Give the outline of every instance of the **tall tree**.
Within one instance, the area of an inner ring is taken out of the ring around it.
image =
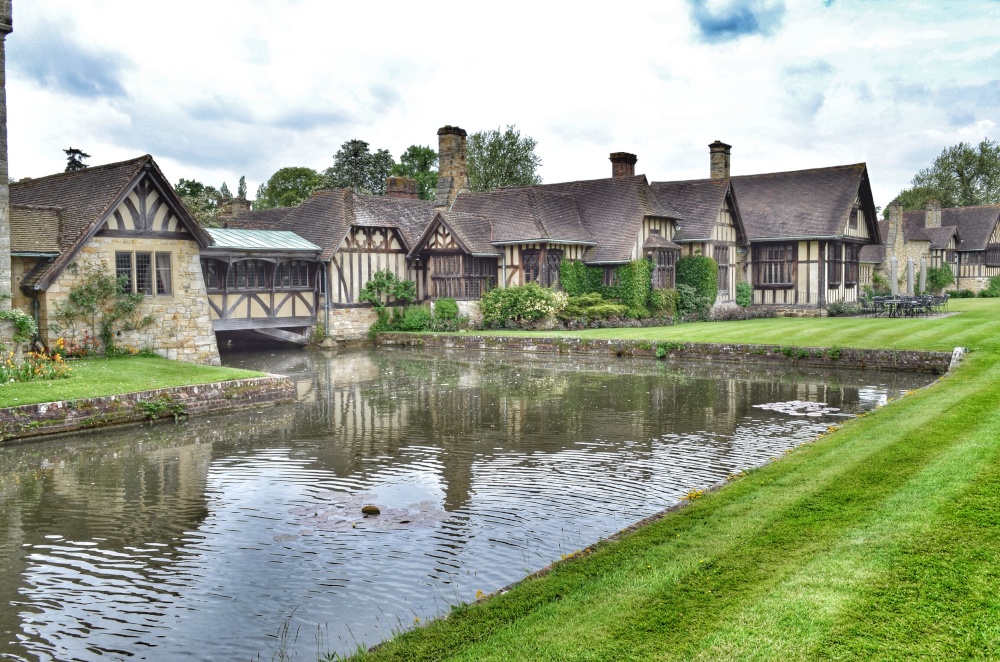
[[[943,150],[930,167],[920,170],[911,180],[911,187],[900,192],[899,197],[905,209],[922,209],[928,199],[939,198],[943,207],[975,206],[1000,203],[1000,142],[985,139],[976,146],[963,142]]]
[[[220,197],[229,199],[233,197],[230,191],[226,182],[223,182],[221,187],[219,190]]]
[[[217,215],[217,204],[221,193],[212,186],[207,186],[198,181],[181,178],[174,187],[174,189],[181,201],[198,223],[205,227],[214,227],[218,226]]]
[[[437,166],[438,152],[428,146],[411,145],[400,157],[399,163],[394,165],[391,172],[392,175],[412,177],[418,181],[419,198],[426,200],[434,200],[436,193],[438,174]]]
[[[254,209],[264,209],[296,206],[310,197],[315,190],[321,188],[322,178],[318,172],[308,167],[286,167],[278,170],[267,181],[258,188],[257,197],[253,205]]]
[[[81,170],[89,167],[84,162],[85,159],[90,158],[90,155],[77,148],[70,147],[70,148],[63,150],[67,157],[67,164],[64,172],[71,172]]]
[[[536,141],[528,136],[522,136],[514,125],[508,125],[506,131],[497,130],[481,131],[469,136],[467,144],[467,168],[470,190],[475,191],[488,191],[507,186],[524,186],[540,184],[543,179],[535,173],[542,160],[535,154]]]
[[[358,192],[376,195],[385,195],[386,179],[390,175],[395,163],[389,151],[382,149],[372,153],[367,142],[356,139],[345,141],[333,157],[334,165],[323,172],[323,188],[350,188]]]
[[[247,187],[246,180],[245,176],[241,176],[239,180],[237,194],[237,198],[245,200],[247,196]]]

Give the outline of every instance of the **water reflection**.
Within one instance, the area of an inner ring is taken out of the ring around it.
[[[294,651],[306,660],[325,650],[350,651],[359,642],[373,643],[482,590],[488,592],[677,501],[689,489],[717,483],[732,471],[759,464],[812,437],[849,414],[872,408],[927,380],[910,376],[852,373],[808,375],[727,368],[669,368],[658,362],[431,353],[398,350],[334,354],[295,352],[229,356],[228,363],[291,375],[300,403],[181,423],[74,437],[0,450],[0,654],[16,659],[174,658],[216,659],[268,657],[284,618],[301,634]],[[827,403],[821,416],[812,417],[753,406],[796,401]],[[359,508],[370,502],[383,509],[379,518],[363,518]]]

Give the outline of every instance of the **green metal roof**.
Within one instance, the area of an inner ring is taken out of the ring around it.
[[[320,251],[321,247],[310,242],[291,231],[275,230],[260,230],[225,228],[205,228],[215,243],[209,248],[220,249],[275,251]]]

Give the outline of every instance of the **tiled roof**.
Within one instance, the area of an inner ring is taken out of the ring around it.
[[[277,207],[277,208],[258,210],[250,210],[238,213],[230,217],[221,219],[225,227],[236,227],[246,229],[258,229],[262,230],[271,229],[279,223],[293,208],[285,207]]]
[[[673,239],[678,242],[710,240],[719,215],[731,187],[730,179],[707,179],[671,182],[652,182],[651,187],[660,199],[668,201],[681,217],[678,230]],[[738,209],[734,209],[734,220],[742,233]]]
[[[501,251],[493,244],[495,227],[493,223],[481,217],[461,212],[449,211],[440,211],[439,215],[452,235],[473,255],[500,255]],[[435,224],[431,223],[428,229]]]
[[[45,253],[56,254],[60,253],[59,236],[60,224],[59,209],[55,207],[12,205],[10,211],[10,245],[12,254],[23,253]]]
[[[885,261],[885,243],[879,243],[862,246],[859,256],[859,261],[864,262],[880,264]],[[885,242],[888,235],[888,220],[879,220],[878,225],[880,235]]]
[[[412,247],[427,225],[434,214],[434,201],[355,194],[355,225],[379,227],[391,227],[399,229],[408,247]]]
[[[676,219],[681,216],[668,202],[655,194],[643,174],[630,177],[612,178],[543,185],[536,187],[551,192],[567,194],[573,197],[580,214],[582,225],[598,244],[587,251],[584,261],[598,263],[626,262],[630,257],[632,248],[642,226],[643,219],[648,216]]]
[[[154,177],[194,237],[204,246],[212,240],[193,220],[149,154],[135,159],[37,178],[18,181],[10,185],[10,204],[15,207],[48,207],[58,209],[59,228],[58,233],[58,246],[60,255],[45,268],[32,273],[30,280],[26,278],[21,286],[45,288],[75,256],[76,252],[96,231],[100,222],[111,212],[134,183],[145,173]]]
[[[578,207],[572,195],[551,191],[542,186],[504,189],[483,193],[462,193],[456,199],[450,211],[466,214],[489,221],[492,225],[492,240],[495,244],[535,241],[554,241],[587,244],[594,244],[594,239],[583,225]]]
[[[264,250],[295,251],[313,252],[320,251],[320,247],[304,239],[293,232],[280,230],[262,230],[227,228],[208,228],[207,231],[214,240],[212,249]]]
[[[785,172],[732,177],[733,186],[746,233],[749,240],[842,236],[856,197],[860,194],[866,217],[874,218],[875,211],[864,163],[849,165]]]
[[[1000,220],[1000,205],[990,205],[956,208],[946,208],[941,210],[942,226],[949,225],[957,226],[961,239],[958,250],[985,250],[995,228]]]

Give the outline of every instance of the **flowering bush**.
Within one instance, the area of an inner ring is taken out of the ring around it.
[[[0,364],[0,382],[23,382],[39,380],[51,380],[69,377],[71,370],[59,354],[48,355],[44,353],[30,352],[19,362],[15,361],[14,353],[10,351]]]
[[[54,356],[58,355],[62,358],[81,358],[100,355],[101,351],[100,344],[96,337],[92,337],[88,331],[85,331],[83,337],[79,342],[72,338],[68,343],[63,337],[58,338],[53,344],[51,354]]]
[[[562,311],[566,304],[567,296],[563,293],[544,288],[535,283],[530,283],[526,285],[492,289],[483,296],[480,303],[484,326],[488,328],[517,328],[553,316]]]

